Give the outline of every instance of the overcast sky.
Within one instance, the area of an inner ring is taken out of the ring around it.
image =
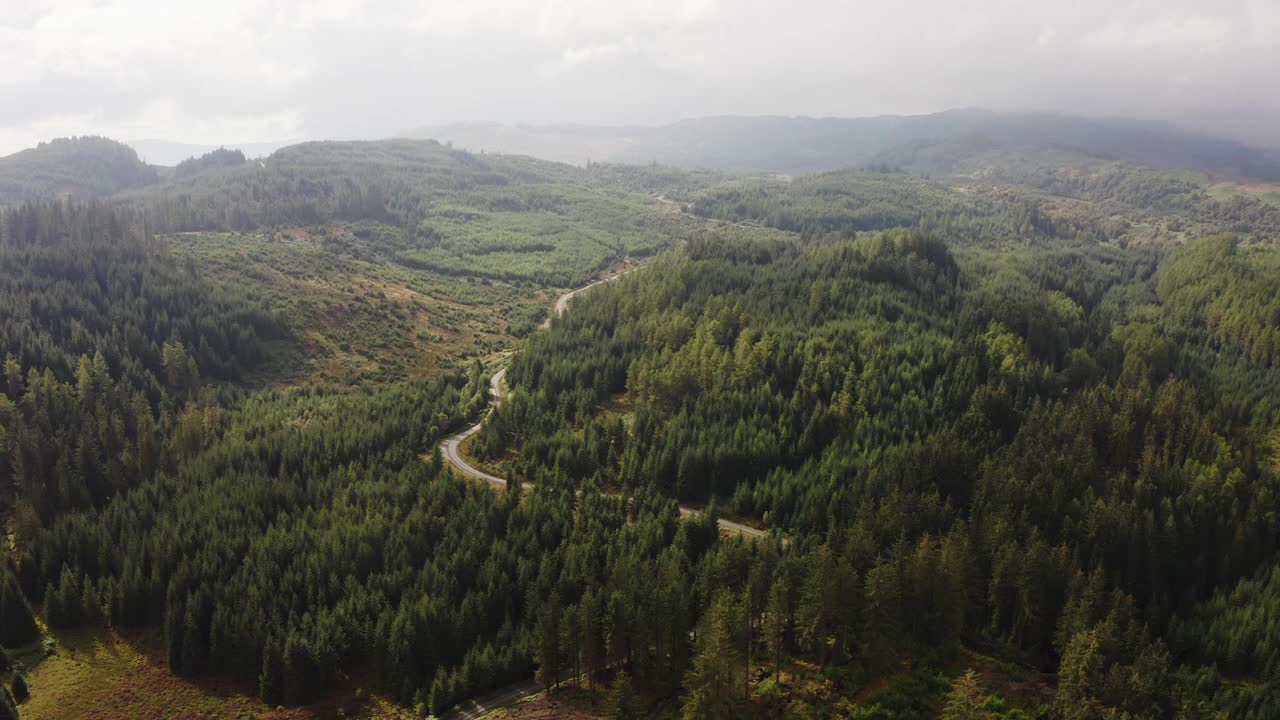
[[[621,123],[651,124],[713,114],[844,116],[927,112],[962,106],[1154,117],[1259,143],[1280,144],[1280,0],[269,0],[0,0],[0,155],[52,137],[91,133],[127,140],[153,138],[209,144],[312,138],[382,137],[424,125],[463,121]]]

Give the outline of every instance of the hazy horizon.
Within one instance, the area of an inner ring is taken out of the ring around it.
[[[367,139],[394,136],[419,127],[465,123],[619,125],[659,125],[706,116],[856,117],[923,114],[967,107],[1163,121],[1185,129],[1264,146],[1280,147],[1280,96],[1264,90],[1275,85],[1280,49],[1269,36],[1280,23],[1280,6],[1255,0],[1229,0],[1218,3],[1083,0],[1072,7],[1030,7],[1010,0],[918,1],[855,9],[830,0],[797,0],[783,12],[766,2],[622,0],[606,4],[577,0],[331,0],[319,4],[290,0],[265,9],[245,0],[208,4],[135,0],[41,0],[0,10],[0,58],[11,71],[0,79],[0,100],[8,111],[0,126],[0,154],[8,154],[55,137],[96,134],[134,143],[144,139],[204,146],[266,144],[303,139]]]
[[[722,118],[747,119],[777,118],[819,120],[852,120],[897,117],[906,118],[957,112],[976,111],[1004,114],[1051,115],[1099,121],[1134,121],[1156,125],[1164,124],[1176,129],[1237,142],[1268,150],[1280,149],[1280,144],[1262,143],[1187,126],[1164,118],[1111,115],[1095,115],[1036,109],[1002,111],[975,107],[942,109],[936,113],[907,114],[891,113],[863,116],[751,115],[730,114],[684,117],[669,122],[639,123],[583,123],[570,120],[542,123],[506,122],[491,120],[463,120],[404,128],[399,132],[373,136],[295,137],[265,140],[192,142],[182,138],[176,139],[160,137],[135,138],[117,137],[94,131],[56,135],[39,138],[29,145],[0,151],[1,158],[56,139],[83,136],[104,136],[135,148],[141,160],[159,166],[172,166],[184,159],[198,156],[218,148],[241,149],[247,157],[265,157],[281,148],[305,142],[342,141],[373,141],[397,138],[428,138],[450,143],[456,142],[452,137],[427,135],[430,131],[463,128],[503,127],[545,130],[561,128],[604,129],[653,129],[693,121]],[[505,152],[498,147],[495,152]]]

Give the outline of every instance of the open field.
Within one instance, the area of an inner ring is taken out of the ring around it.
[[[168,720],[174,718],[245,720],[316,720],[341,717],[374,720],[407,720],[414,716],[411,711],[360,691],[350,682],[323,703],[288,709],[269,707],[258,700],[254,689],[215,679],[193,681],[174,674],[166,667],[161,640],[154,634],[126,636],[109,629],[57,633],[58,649],[54,655],[42,659],[37,648],[23,655],[30,669],[26,677],[33,695],[21,708],[22,720],[60,720],[71,717],[105,720]]]
[[[216,233],[183,234],[172,239],[174,250],[209,273],[215,281],[250,290],[259,304],[281,315],[294,333],[294,345],[280,353],[266,375],[277,382],[315,381],[354,382],[362,379],[384,381],[427,377],[477,358],[487,358],[510,347],[520,334],[533,327],[544,314],[550,295],[536,287],[483,279],[451,277],[372,259],[360,259],[328,251],[325,244],[350,233],[346,228],[299,229],[267,235]]]
[[[1208,194],[1216,200],[1226,202],[1241,196],[1252,197],[1274,205],[1280,206],[1280,184],[1251,183],[1228,181],[1221,181],[1210,185],[1207,189]]]
[[[501,708],[483,716],[483,720],[594,720],[605,716],[600,708],[576,702],[568,702],[559,695],[550,698],[544,693],[538,693],[508,707]]]

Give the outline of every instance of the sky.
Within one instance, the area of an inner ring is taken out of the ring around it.
[[[855,116],[922,113],[964,107],[1152,118],[1257,144],[1280,145],[1280,1],[1271,0],[258,0],[0,0],[0,155],[55,137],[96,133],[123,140],[161,139],[211,145],[305,139],[386,137],[424,126],[457,122],[657,124],[706,115]]]

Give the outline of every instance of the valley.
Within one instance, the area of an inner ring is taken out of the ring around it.
[[[939,718],[967,706],[990,718],[1269,717],[1275,707],[1273,626],[1280,444],[1280,212],[1265,182],[1121,160],[1027,140],[996,146],[961,139],[878,148],[870,165],[783,176],[742,169],[557,163],[518,156],[468,153],[430,140],[302,143],[255,162],[225,151],[152,176],[110,140],[62,141],[0,163],[0,205],[0,478],[7,543],[0,581],[4,683],[30,687],[19,717],[479,717],[747,717]],[[116,169],[87,184],[83,166]]]

